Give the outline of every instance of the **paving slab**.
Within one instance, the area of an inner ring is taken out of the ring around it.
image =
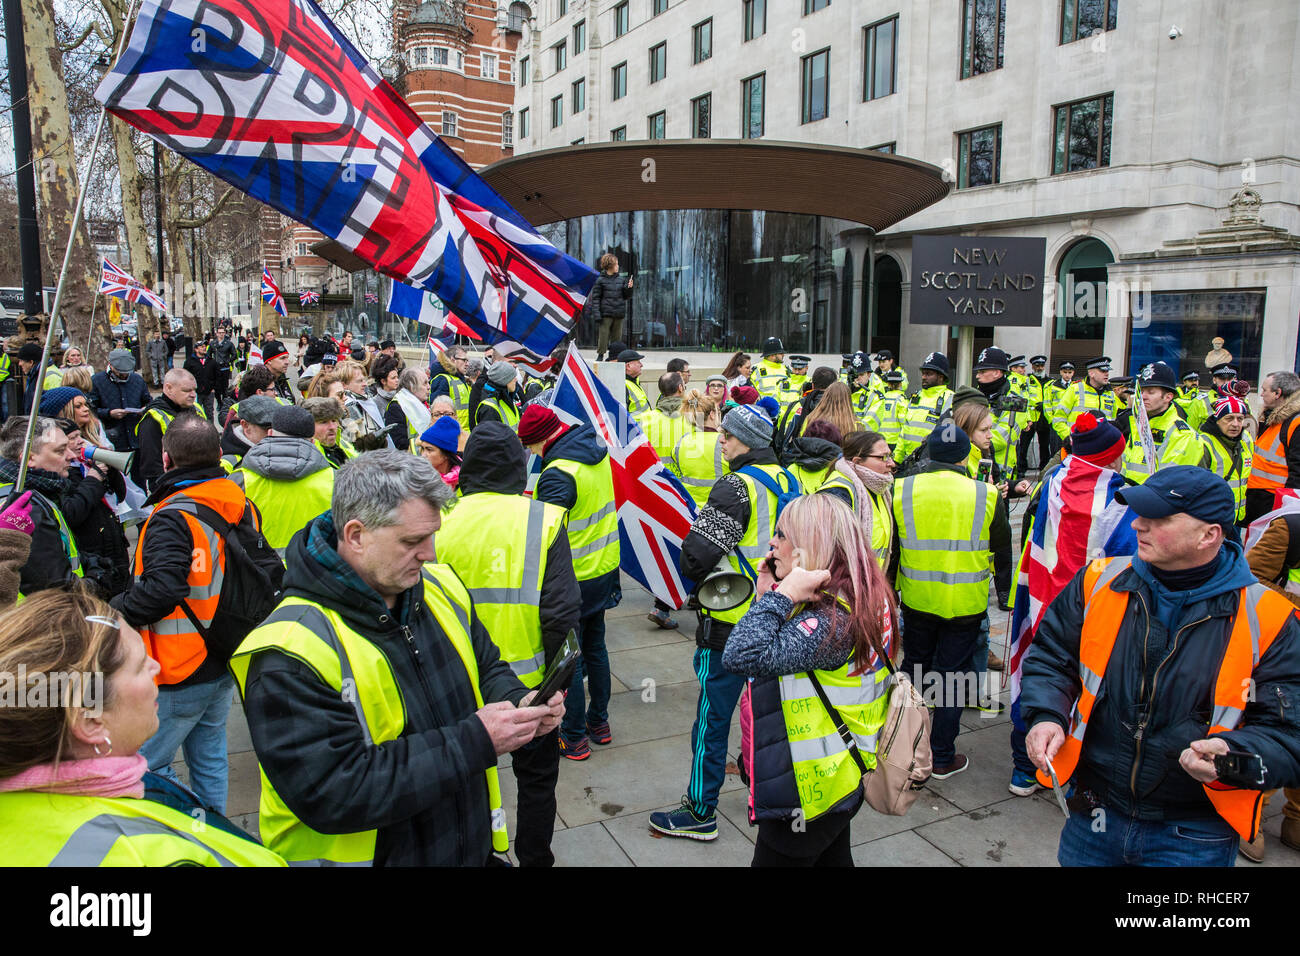
[[[878,813],[869,806],[864,805],[853,819],[851,841],[853,845],[878,840],[896,833],[914,829],[961,813],[961,809],[927,788],[904,816],[891,816]]]
[[[259,769],[255,753],[250,750],[229,755],[229,766],[227,808],[227,816],[258,812],[261,788]]]
[[[1002,801],[1010,796],[1007,788],[1013,768],[1006,726],[993,726],[979,730],[961,732],[956,741],[957,752],[969,756],[970,762],[968,769],[944,780],[931,780],[926,787],[963,811],[973,810]]]
[[[720,793],[718,806],[717,810],[743,835],[752,843],[756,842],[757,832],[757,827],[750,826],[748,819],[748,798],[747,791],[742,784],[741,788],[726,790]]]
[[[592,823],[584,826],[556,832],[552,841],[552,849],[557,866],[582,867],[630,867],[635,865],[602,823]]]
[[[857,867],[950,867],[959,865],[935,846],[911,831],[905,831],[854,846],[851,854]],[[852,827],[856,830],[860,816],[852,822]],[[851,833],[851,840],[856,838],[856,833]]]
[[[610,671],[626,689],[643,690],[645,680],[651,680],[658,686],[675,683],[697,682],[693,667],[693,643],[677,643],[638,648],[609,653]]]
[[[246,718],[239,696],[237,695],[228,715],[227,730],[227,748],[229,753],[237,753],[254,750]]]
[[[749,866],[754,850],[753,844],[724,816],[717,817],[718,836],[715,840],[706,842],[679,837],[666,837],[654,834],[648,827],[649,812],[621,816],[604,822],[604,826],[636,866],[679,866],[702,867]],[[666,811],[677,809],[679,802],[650,809]]]
[[[612,695],[609,709],[611,730],[615,741],[609,746],[615,747],[689,733],[694,721],[699,692],[697,683],[692,682],[660,685],[656,684],[653,690],[653,700],[647,700],[649,688]],[[682,760],[689,761],[689,750],[683,752]]]
[[[963,866],[1057,866],[1056,851],[1064,819],[1055,802],[1009,796],[999,803],[955,816],[918,828],[915,833]]]

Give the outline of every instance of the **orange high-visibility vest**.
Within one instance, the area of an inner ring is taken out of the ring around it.
[[[189,591],[185,600],[194,616],[205,628],[210,627],[216,613],[225,571],[225,545],[222,537],[195,517],[195,502],[209,506],[232,524],[237,524],[245,511],[246,499],[242,489],[224,476],[187,487],[160,502],[141,529],[135,555],[134,576],[142,576],[147,533],[153,517],[164,511],[179,512],[188,526],[192,540],[192,558],[187,580]],[[154,681],[160,685],[178,684],[191,676],[206,659],[207,647],[204,638],[179,603],[164,618],[140,628],[149,655],[160,663],[160,671]]]
[[[1247,479],[1247,488],[1274,491],[1285,486],[1289,472],[1286,457],[1286,451],[1300,422],[1300,415],[1295,415],[1285,423],[1280,422],[1269,426],[1260,435],[1256,443],[1251,471]],[[1284,423],[1286,430],[1285,439],[1282,433]]]
[[[1085,605],[1079,655],[1080,696],[1074,707],[1066,740],[1052,762],[1062,785],[1073,775],[1081,754],[1083,740],[1128,603],[1129,594],[1112,591],[1110,585],[1118,574],[1131,566],[1132,556],[1093,561],[1085,571],[1083,582]],[[1242,588],[1228,646],[1216,677],[1213,714],[1205,736],[1233,730],[1240,724],[1250,692],[1252,671],[1295,609],[1285,598],[1258,583]],[[1220,816],[1246,840],[1253,840],[1259,829],[1263,791],[1236,788],[1217,782],[1202,786]],[[1036,774],[1042,786],[1051,787],[1051,780],[1041,769]]]

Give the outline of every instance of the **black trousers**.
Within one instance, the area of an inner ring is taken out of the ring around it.
[[[1247,488],[1245,498],[1244,524],[1248,525],[1258,518],[1272,511],[1275,493],[1270,489],[1255,489]]]
[[[949,619],[922,612],[904,605],[902,610],[904,627],[904,659],[902,668],[933,707],[931,738],[934,767],[951,764],[956,756],[955,741],[960,731],[960,718],[963,707],[970,703],[969,694],[976,693],[975,674],[970,668],[973,650],[979,638],[983,615]]]
[[[512,768],[517,784],[517,802],[516,833],[514,843],[517,858],[522,867],[551,867],[554,863],[551,844],[556,814],[555,788],[557,783],[560,754],[558,746],[558,727],[546,735],[513,752]]]
[[[760,820],[751,867],[854,867],[850,842],[850,824],[854,813],[829,813],[806,824],[806,831],[799,833],[793,832],[791,821],[775,820]]]

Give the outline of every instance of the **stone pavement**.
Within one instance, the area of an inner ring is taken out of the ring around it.
[[[709,843],[653,836],[647,825],[650,811],[676,808],[687,786],[691,731],[698,690],[691,662],[694,649],[692,615],[679,613],[680,631],[662,631],[646,620],[651,597],[624,576],[624,602],[606,618],[613,691],[609,716],[615,743],[593,749],[593,756],[582,763],[562,759],[557,793],[558,815],[553,846],[558,866],[748,866],[756,832],[747,825],[744,788],[736,775],[728,774],[719,803],[719,838]],[[885,817],[865,806],[852,823],[853,856],[860,866],[1054,866],[1062,816],[1050,792],[1019,799],[1006,790],[1011,770],[1007,717],[992,718],[968,709],[957,748],[972,759],[969,770],[943,781],[934,781],[905,817]],[[230,778],[229,815],[248,831],[256,834],[259,774],[241,708],[236,701],[229,723]],[[1268,837],[1266,866],[1300,865],[1300,854],[1280,844],[1281,794],[1270,805],[1265,829]],[[510,826],[514,825],[515,784],[508,757],[502,760],[501,784]],[[990,646],[1001,657],[1007,614],[993,610]],[[739,729],[733,720],[730,751],[733,762],[739,743]],[[1239,857],[1238,866],[1253,866]]]

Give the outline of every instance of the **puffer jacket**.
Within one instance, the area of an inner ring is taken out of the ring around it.
[[[779,456],[782,465],[793,472],[800,480],[801,486],[805,485],[804,476],[821,476],[830,477],[828,473],[842,454],[839,446],[825,439],[806,437],[791,438],[781,449]]]
[[[240,467],[268,478],[283,481],[292,481],[307,477],[329,466],[328,462],[310,440],[280,435],[270,435],[250,448],[244,457]]]
[[[1215,677],[1227,646],[1242,587],[1255,582],[1238,543],[1226,542],[1210,582],[1187,592],[1167,592],[1139,557],[1110,583],[1113,590],[1131,595],[1087,730],[1075,778],[1080,789],[1091,790],[1105,807],[1136,819],[1177,821],[1218,817],[1202,786],[1181,768],[1178,757],[1191,741],[1206,738],[1212,713]],[[1239,728],[1219,735],[1233,748],[1261,755],[1267,768],[1265,789],[1300,786],[1300,624],[1293,615],[1254,669],[1254,692]],[[1048,719],[1066,728],[1079,691],[1078,660],[1083,612],[1083,574],[1081,570],[1049,607],[1023,663],[1021,708],[1027,727]]]
[[[597,318],[624,318],[626,311],[626,301],[631,298],[633,290],[627,287],[628,279],[619,274],[609,275],[601,273],[588,295],[592,302],[592,308]]]

